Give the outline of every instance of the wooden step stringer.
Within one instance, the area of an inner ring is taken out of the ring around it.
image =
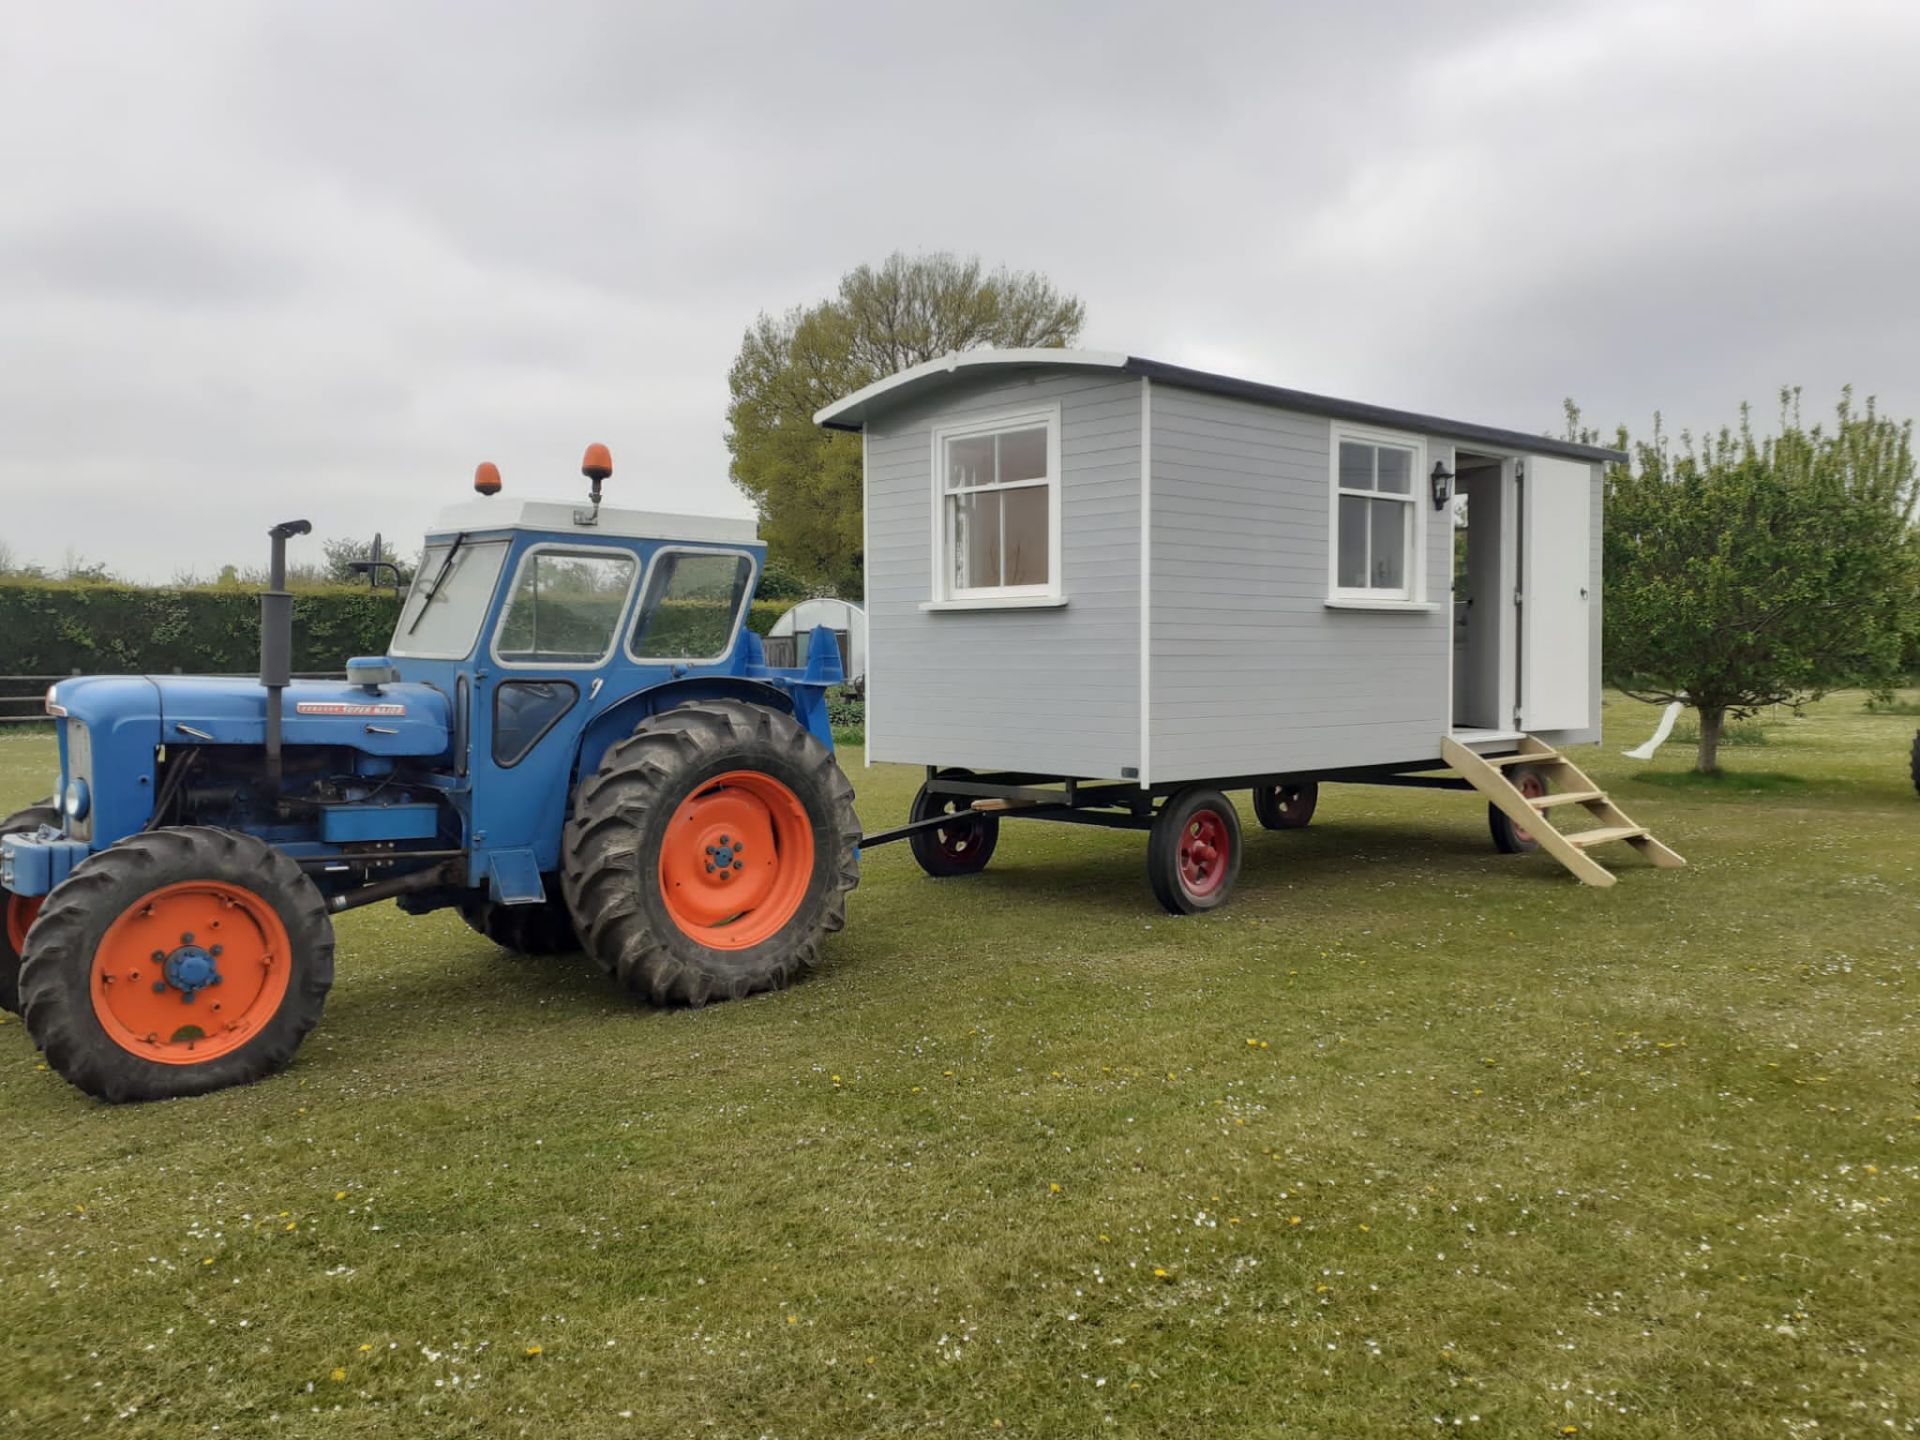
[[[1684,866],[1684,859],[1627,816],[1585,773],[1553,748],[1531,736],[1525,736],[1514,754],[1483,758],[1449,736],[1442,739],[1442,757],[1492,803],[1539,842],[1540,847],[1586,884],[1612,886],[1617,878],[1585,852],[1593,846],[1618,841],[1630,845],[1657,866],[1668,868]],[[1508,780],[1508,772],[1517,765],[1541,770],[1558,789],[1531,801]],[[1600,824],[1586,831],[1561,831],[1553,822],[1553,814],[1565,806],[1579,805]]]

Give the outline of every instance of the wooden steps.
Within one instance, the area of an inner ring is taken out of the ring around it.
[[[1586,852],[1592,848],[1617,841],[1628,845],[1663,869],[1684,866],[1685,860],[1631,819],[1574,763],[1534,736],[1523,737],[1515,753],[1492,757],[1481,756],[1449,736],[1442,740],[1442,757],[1497,808],[1585,884],[1611,886],[1617,878]],[[1518,767],[1535,770],[1560,789],[1530,799],[1512,782],[1509,772]],[[1554,817],[1578,806],[1598,823],[1589,829],[1561,830]]]

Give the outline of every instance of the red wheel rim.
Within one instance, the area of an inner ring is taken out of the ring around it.
[[[22,896],[8,894],[7,900],[5,923],[7,940],[14,955],[22,955],[24,951],[27,934],[44,902],[45,896]]]
[[[763,942],[781,931],[799,910],[810,885],[815,857],[814,835],[804,807],[789,786],[761,771],[733,771],[714,778],[680,804],[669,823],[659,859],[659,883],[667,910],[679,929],[710,948],[736,951]]]
[[[1537,772],[1527,771],[1520,776],[1515,786],[1523,797],[1531,801],[1545,796],[1548,792],[1546,782]],[[1513,833],[1517,842],[1524,844],[1534,843],[1531,833],[1520,825],[1513,824]]]
[[[950,813],[967,817],[952,825],[936,827],[934,834],[937,849],[943,858],[955,865],[969,863],[973,855],[979,851],[982,843],[980,821],[971,811],[971,799],[951,799],[945,802],[945,809]]]
[[[196,880],[161,887],[126,909],[109,927],[94,953],[90,983],[94,1013],[109,1039],[127,1052],[158,1063],[181,1065],[208,1063],[249,1043],[280,1009],[289,986],[292,956],[287,930],[275,909],[254,891],[224,882]]]
[[[1202,897],[1212,894],[1223,882],[1231,857],[1231,834],[1224,819],[1215,811],[1203,808],[1188,818],[1179,842],[1178,863],[1182,886],[1191,896]]]

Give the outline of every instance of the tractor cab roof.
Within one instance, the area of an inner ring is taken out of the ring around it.
[[[728,517],[599,507],[596,516],[591,508],[575,502],[507,499],[494,497],[454,505],[442,511],[429,528],[429,537],[465,532],[471,534],[512,530],[588,538],[594,536],[730,544],[758,544],[757,521],[750,517]],[[594,515],[593,523],[582,523],[588,515]]]

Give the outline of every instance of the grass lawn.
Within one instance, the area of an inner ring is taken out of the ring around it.
[[[1692,782],[1684,746],[1641,764],[1617,753],[1652,732],[1653,711],[1615,702],[1606,750],[1577,756],[1692,866],[1657,872],[1615,846],[1616,888],[1584,889],[1545,858],[1497,856],[1477,797],[1329,786],[1310,830],[1269,835],[1254,828],[1235,900],[1212,917],[1167,918],[1145,888],[1143,836],[1009,822],[990,871],[960,882],[924,879],[902,845],[875,852],[822,972],[790,992],[683,1014],[634,1009],[581,961],[518,961],[444,916],[410,922],[388,905],[345,916],[329,1013],[289,1073],[252,1088],[169,1104],[107,1109],[43,1071],[17,1019],[0,1027],[0,1298],[9,1358],[0,1376],[3,1435],[449,1436],[1248,1435],[1756,1436],[1912,1433],[1920,1423],[1920,804],[1906,775],[1914,719],[1865,712],[1860,695],[1841,695],[1724,753],[1731,779]],[[0,812],[45,794],[53,746],[47,735],[0,739]],[[898,822],[919,776],[846,756],[871,829]]]

